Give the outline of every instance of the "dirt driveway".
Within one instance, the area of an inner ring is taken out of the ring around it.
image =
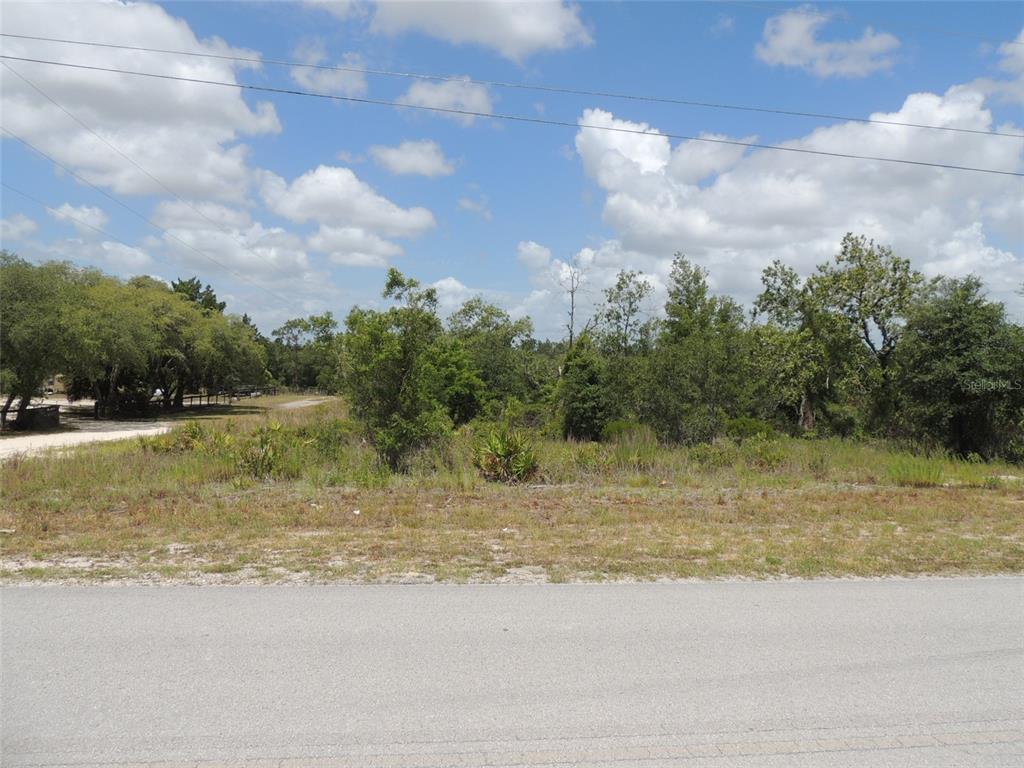
[[[91,443],[102,442],[163,433],[171,429],[171,422],[150,420],[100,420],[62,412],[61,417],[63,429],[56,432],[9,436],[0,439],[0,461],[19,455],[35,455],[54,449],[65,449]]]

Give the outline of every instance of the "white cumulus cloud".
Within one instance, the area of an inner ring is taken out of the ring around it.
[[[493,110],[489,91],[485,85],[469,82],[469,77],[464,78],[439,82],[417,81],[397,100],[401,103],[423,107],[456,110],[487,114]],[[442,116],[459,121],[467,125],[474,122],[476,114],[436,113]]]
[[[663,283],[674,252],[681,251],[710,270],[713,286],[747,302],[760,290],[760,270],[778,258],[807,275],[817,263],[832,258],[845,231],[862,233],[889,245],[924,273],[977,274],[987,281],[995,299],[1019,303],[1012,290],[1023,282],[1024,205],[1019,178],[833,157],[796,156],[783,152],[724,147],[691,141],[674,144],[647,125],[624,120],[602,110],[586,110],[579,122],[648,131],[639,135],[580,128],[575,143],[586,173],[604,193],[603,220],[615,232],[612,239],[588,251],[591,286],[605,286],[620,268],[641,269]],[[962,165],[1020,171],[1024,166],[1024,143],[1010,139],[985,139],[967,134],[863,123],[842,123],[817,129],[785,144],[796,148],[945,162],[954,157]],[[954,86],[943,94],[912,93],[897,112],[871,114],[876,119],[990,130],[994,121],[981,92],[967,86]]]
[[[347,168],[321,165],[289,183],[279,176],[269,172],[265,173],[261,191],[264,202],[270,210],[294,222],[301,223],[312,220],[325,225],[341,227],[359,227],[387,236],[410,237],[419,235],[436,226],[433,214],[424,207],[403,208],[379,194],[367,183],[359,179],[353,171]]]
[[[64,203],[59,208],[48,208],[47,212],[56,220],[73,225],[78,232],[84,234],[93,234],[107,223],[109,218],[103,210],[97,207],[84,205],[75,207],[68,203]]]
[[[313,92],[336,94],[346,96],[361,96],[367,92],[367,84],[365,74],[359,70],[365,67],[365,62],[360,54],[353,52],[343,53],[337,62],[330,62],[325,45],[322,40],[306,40],[293,51],[293,56],[297,61],[312,66],[302,67],[291,67],[290,73],[293,80],[300,86]],[[329,70],[328,65],[340,68]],[[322,65],[326,68],[315,68]]]
[[[380,267],[385,266],[390,258],[402,255],[403,251],[401,246],[359,227],[334,227],[322,225],[316,233],[308,239],[309,249],[327,254],[333,263],[346,266],[357,266]]]
[[[0,241],[4,242],[21,240],[34,233],[38,230],[38,225],[34,220],[23,214],[19,213],[10,217],[0,220]]]
[[[533,241],[521,241],[517,247],[517,260],[532,272],[536,272],[546,268],[550,262],[552,254],[550,249]]]
[[[472,44],[492,49],[507,58],[518,62],[537,52],[560,50],[592,44],[592,38],[581,19],[579,5],[558,0],[527,0],[521,3],[502,0],[444,1],[427,0],[420,2],[379,2],[371,23],[371,31],[393,36],[416,31],[454,44]]]
[[[273,133],[281,130],[273,105],[263,101],[250,108],[240,91],[199,87],[192,84],[10,61],[16,70],[175,192],[183,196],[243,200],[253,178],[248,162],[248,147],[238,142],[243,136]],[[137,46],[255,57],[255,52],[231,47],[218,38],[199,39],[185,22],[155,4],[110,3],[9,3],[4,6],[4,26],[27,35],[50,35],[54,29],[74,30],[77,39],[117,44],[129,40]],[[0,71],[0,104],[6,128],[64,163],[91,182],[128,195],[165,194],[165,190],[148,175],[102,143],[35,90],[5,68]],[[168,57],[159,70],[171,75],[237,82],[237,71],[254,65],[199,57]],[[136,51],[82,47],[75,51],[75,63],[128,70],[152,71],[152,54]],[[7,39],[3,50],[9,55],[61,60],[67,58],[66,46],[44,42]]]
[[[455,169],[454,164],[446,158],[441,148],[436,142],[428,140],[406,141],[395,147],[377,145],[370,147],[369,152],[376,163],[391,173],[398,175],[420,175],[430,177],[451,175]]]
[[[900,40],[888,33],[875,31],[869,27],[864,30],[860,38],[848,40],[822,40],[819,35],[822,28],[828,23],[829,17],[811,6],[802,6],[766,20],[762,38],[754,50],[758,58],[768,64],[802,69],[821,77],[842,77],[851,78],[864,77],[878,71],[889,69],[895,64],[894,53],[900,46]]]

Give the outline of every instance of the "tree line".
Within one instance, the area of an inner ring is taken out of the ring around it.
[[[167,406],[181,406],[186,393],[227,389],[246,383],[260,384],[268,378],[265,348],[257,341],[256,330],[244,319],[224,314],[225,303],[219,301],[210,286],[203,287],[197,277],[168,284],[143,276],[124,281],[61,261],[33,265],[6,251],[0,254],[0,391],[5,392],[0,418],[5,422],[14,401],[23,413],[48,378],[60,373],[71,398],[94,397],[99,414],[144,410],[155,395]]]
[[[293,387],[318,387],[343,393],[385,462],[399,469],[415,450],[445,439],[453,430],[473,420],[549,430],[573,440],[599,440],[635,425],[645,425],[663,442],[698,444],[723,435],[778,431],[807,436],[873,437],[904,440],[966,456],[1024,461],[1024,328],[1009,319],[1002,304],[988,300],[977,277],[926,279],[888,247],[849,233],[834,256],[805,278],[778,261],[762,272],[762,289],[749,313],[732,298],[712,292],[706,271],[679,253],[673,261],[662,313],[649,311],[653,287],[641,272],[622,271],[581,333],[575,331],[575,304],[569,338],[553,342],[535,339],[529,318],[517,318],[477,296],[446,318],[439,316],[437,292],[391,268],[382,293],[391,305],[385,310],[352,309],[341,328],[331,313],[290,320],[265,338],[243,320],[230,321],[215,307],[203,306],[197,279],[178,302],[207,320],[216,316],[244,335],[270,380]],[[194,377],[257,375],[237,365],[244,355],[225,365],[211,357],[172,370]],[[119,368],[155,386],[159,355]],[[146,289],[165,296],[177,291],[141,278],[118,286],[120,291]],[[65,264],[32,268],[70,272]]]

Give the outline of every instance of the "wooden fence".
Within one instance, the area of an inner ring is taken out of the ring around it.
[[[172,400],[169,404],[161,397],[154,397],[148,402],[147,407],[156,409],[183,408],[188,408],[200,406],[221,405],[229,405],[234,401],[268,395],[277,395],[277,387],[257,388],[237,389],[226,391],[186,394],[182,398],[180,406]]]

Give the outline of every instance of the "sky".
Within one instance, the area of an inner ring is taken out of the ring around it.
[[[476,295],[533,320],[538,337],[562,338],[569,301],[562,286],[570,264],[581,271],[584,315],[623,269],[640,270],[655,289],[648,312],[657,313],[674,254],[681,253],[708,270],[711,287],[749,305],[759,291],[761,270],[778,258],[805,276],[836,253],[844,232],[853,231],[890,246],[928,276],[977,274],[1018,323],[1024,312],[1024,177],[744,147],[711,139],[1024,173],[1024,137],[1024,121],[1024,5],[1012,3],[788,3],[364,2],[2,3],[0,32],[233,57],[215,58],[0,37],[3,55],[395,103],[555,121],[553,125],[152,78],[5,59],[0,71],[1,245],[33,261],[68,260],[124,277],[145,273],[166,280],[196,275],[213,286],[231,312],[248,314],[268,333],[288,319],[331,310],[340,321],[353,306],[377,307],[389,265],[437,289],[444,314]],[[810,117],[543,90],[553,88],[831,115]],[[431,80],[359,70],[444,76]]]

